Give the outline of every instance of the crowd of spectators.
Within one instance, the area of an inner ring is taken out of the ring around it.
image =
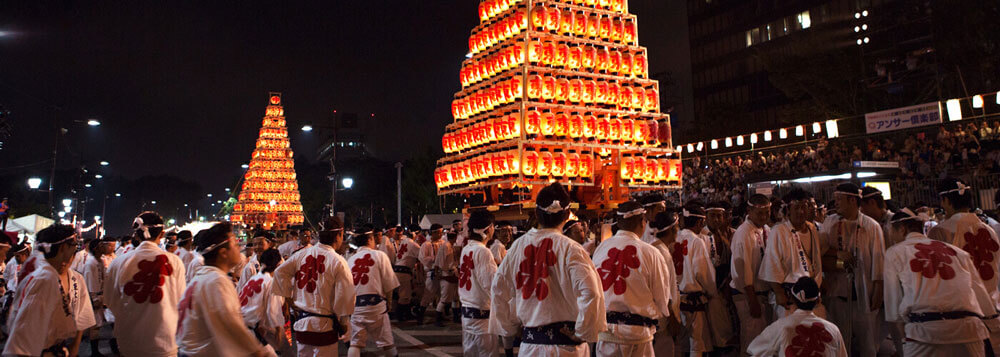
[[[821,138],[808,144],[785,149],[777,149],[717,157],[707,157],[688,154],[684,161],[684,199],[730,200],[737,203],[746,195],[745,188],[749,183],[779,179],[789,179],[820,174],[838,174],[850,169],[854,161],[898,161],[900,170],[896,179],[921,179],[970,174],[979,175],[1000,173],[1000,121],[989,122],[974,122],[934,126],[917,132],[911,131],[865,138]]]

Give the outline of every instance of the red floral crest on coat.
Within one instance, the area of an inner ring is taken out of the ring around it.
[[[827,344],[833,341],[833,335],[819,322],[815,322],[810,325],[799,325],[795,327],[795,335],[792,339],[790,344],[785,348],[785,355],[791,357],[816,357],[823,356]]]
[[[404,243],[405,244],[402,244],[397,252],[397,259],[403,259],[403,258],[405,254],[408,250],[408,245]]]
[[[166,277],[172,275],[173,269],[166,255],[160,254],[155,257],[151,260],[142,260],[137,264],[138,270],[133,276],[131,281],[125,284],[123,291],[125,295],[133,297],[136,303],[143,303],[147,301],[151,303],[159,303],[162,299],[164,294],[162,287],[166,281]]]
[[[472,272],[475,268],[474,260],[472,256],[474,252],[468,252],[470,253],[462,257],[462,261],[459,272],[459,288],[464,288],[468,291],[470,291],[472,286],[471,282],[471,278]]]
[[[637,250],[635,246],[629,245],[622,249],[612,248],[608,251],[607,259],[603,261],[601,265],[597,270],[601,277],[603,288],[605,292],[613,286],[614,288],[613,292],[617,295],[623,295],[627,288],[626,279],[630,274],[630,269],[636,269],[640,267],[640,262],[637,256]]]
[[[371,257],[370,253],[361,258],[355,260],[352,268],[351,268],[353,279],[355,285],[364,285],[369,282],[369,278],[368,274],[370,271],[370,267],[374,265],[374,261]]]
[[[943,243],[937,241],[933,241],[927,244],[920,243],[914,244],[917,251],[914,258],[909,262],[911,271],[920,273],[926,278],[933,278],[940,273],[941,279],[948,280],[954,278],[956,274],[954,269],[950,265],[952,261],[952,257],[956,255],[955,251]]]
[[[524,250],[524,257],[519,265],[519,269],[516,275],[516,287],[521,290],[523,299],[529,299],[532,295],[536,295],[539,301],[543,300],[547,297],[549,290],[545,280],[549,275],[548,268],[556,263],[556,257],[552,250],[552,241],[549,237],[540,242],[538,246],[532,245],[528,245]]]
[[[994,260],[994,253],[1000,250],[1000,245],[996,241],[992,239],[992,235],[986,229],[978,228],[975,233],[967,232],[963,235],[967,243],[961,248],[969,253],[977,269],[982,280],[987,281],[993,279],[995,274],[993,270],[992,263]]]
[[[197,282],[192,282],[187,288],[182,299],[180,300],[178,308],[179,316],[177,330],[177,334],[180,335],[182,330],[184,320],[185,320],[188,311],[191,309],[193,296],[194,291],[197,286]]]
[[[686,240],[684,241],[675,243],[673,251],[671,252],[672,258],[675,268],[676,275],[679,277],[683,275],[683,264],[684,258],[688,253],[688,241]]]
[[[248,282],[246,284],[242,290],[239,297],[241,306],[246,306],[251,298],[256,294],[261,292],[262,288],[263,278],[258,278],[260,279],[255,279]]]
[[[318,275],[325,272],[325,264],[326,256],[322,255],[315,256],[307,256],[305,260],[296,273],[295,278],[298,288],[303,289],[310,293],[314,293],[317,286],[316,282]]]

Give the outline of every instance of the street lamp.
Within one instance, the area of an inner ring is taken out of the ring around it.
[[[96,127],[101,125],[101,122],[96,119],[90,119],[87,121],[87,125],[94,127]]]
[[[249,165],[247,164],[242,164],[241,167],[243,169],[248,169],[249,167]]]
[[[100,179],[103,178],[103,175],[99,174],[96,174],[95,177],[96,179]]]
[[[354,183],[354,181],[353,179],[349,177],[346,177],[342,179],[342,184],[345,189],[351,189]]]
[[[208,194],[207,195],[208,198],[210,198],[214,196],[210,193]]]
[[[116,197],[120,197],[123,195],[120,193],[116,193],[115,195]]]
[[[313,130],[313,126],[307,124],[302,126],[301,130],[305,132],[310,132]]]
[[[101,161],[100,164],[102,166],[108,166],[109,164],[109,162],[107,161]]]
[[[72,199],[67,199],[69,198],[61,200],[64,207],[70,207],[72,204]]]
[[[35,190],[39,189],[40,186],[42,182],[41,178],[33,177],[27,180],[27,183],[30,189]]]

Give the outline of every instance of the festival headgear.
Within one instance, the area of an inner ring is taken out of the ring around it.
[[[24,242],[23,242],[16,245],[9,254],[14,255],[30,250],[30,245]]]
[[[552,214],[556,214],[561,212],[567,209],[561,206],[561,202],[558,200],[553,200],[550,205],[547,206],[540,209],[547,213]]]
[[[52,242],[35,242],[39,250],[45,253],[50,253],[53,246],[56,246],[69,241],[75,241],[77,237],[75,230],[67,229],[66,232],[72,232],[71,234],[56,241]],[[58,230],[53,230],[52,233],[58,232]],[[68,227],[67,225],[63,227]]]
[[[751,202],[748,201],[748,204],[750,207],[757,208],[769,209],[771,206],[771,202],[769,201],[765,204],[755,204]]]
[[[691,212],[686,208],[682,208],[682,216],[686,218],[687,217],[703,218],[707,217],[705,215],[697,214]]]
[[[837,186],[834,195],[843,195],[856,197],[861,198],[862,196],[862,190],[856,185],[852,183],[845,183]]]
[[[862,190],[862,192],[866,191],[870,191],[867,193],[862,195],[861,198],[863,199],[878,196],[882,196],[882,192],[876,188],[872,187],[869,186]]]
[[[572,227],[577,225],[581,222],[577,220],[569,220],[564,226],[563,230],[563,234],[568,234]]]
[[[443,226],[440,224],[435,223],[433,224],[432,224],[429,230],[432,232],[436,231],[440,231],[443,230]]]
[[[222,247],[228,243],[231,239],[232,238],[228,238],[220,242],[209,246],[199,251],[204,255],[204,254],[215,250]]]
[[[646,210],[641,207],[627,212],[616,212],[617,215],[622,217],[622,219],[627,219],[636,216],[642,215],[646,213]]]
[[[143,237],[146,240],[152,239],[151,235],[148,228],[161,228],[165,226],[161,223],[157,224],[147,224],[143,221],[142,216],[145,212],[136,217],[133,223],[133,229],[140,230],[142,231]]]
[[[725,211],[726,209],[722,207],[710,207],[705,209],[707,210],[705,211]]]
[[[672,214],[674,213],[662,212],[657,214],[653,221],[650,225],[651,234],[655,236],[668,230],[672,228],[678,224],[679,220]],[[666,224],[667,225],[659,228],[657,227],[663,225],[662,224]],[[670,222],[669,224],[666,222]]]
[[[472,229],[472,232],[484,237],[486,236],[485,232],[489,230],[491,228],[495,226],[492,223],[486,227],[479,229]]]
[[[791,293],[799,302],[806,303],[816,301],[820,298],[820,294],[818,286],[812,278],[806,277],[801,277],[791,288]],[[815,292],[816,296],[809,296],[808,291]],[[804,279],[810,280],[808,282]]]
[[[891,224],[909,220],[914,220],[927,221],[929,217],[925,214],[917,214],[908,208],[904,208],[896,213],[890,221]]]
[[[643,207],[648,207],[652,206],[661,205],[666,206],[666,202],[665,200],[661,200],[659,201],[651,202],[642,204]]]
[[[972,188],[971,187],[966,185],[962,182],[956,180],[955,182],[956,188],[939,192],[939,195],[945,195],[954,192],[958,192],[959,196],[963,196],[967,190],[971,190]]]

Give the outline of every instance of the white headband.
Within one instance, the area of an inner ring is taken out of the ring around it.
[[[494,227],[494,224],[491,224],[481,229],[472,229],[472,231],[480,236],[485,237],[485,232],[491,228],[492,227]]]
[[[228,244],[231,239],[227,239],[223,241],[207,247],[200,251],[200,253],[204,254],[210,252],[223,246],[227,244]]]
[[[688,217],[705,218],[705,215],[702,215],[694,214],[690,212],[686,209],[682,209],[682,213],[683,217]]]
[[[715,210],[720,211],[724,211],[727,209],[720,207],[713,207],[711,208],[707,208],[706,211],[711,211]]]
[[[865,198],[877,196],[881,196],[882,194],[882,192],[876,189],[875,191],[870,193],[866,195],[863,195],[862,198]]]
[[[675,222],[661,229],[651,228],[651,232],[654,236],[666,231],[672,228],[677,225],[678,221],[676,219]]]
[[[898,219],[892,220],[891,219],[890,223],[895,223],[910,220],[917,220],[926,221],[928,217],[924,214],[918,215],[909,209],[905,208],[900,211],[901,213],[905,213],[909,216]]]
[[[648,207],[658,205],[666,205],[666,201],[661,200],[661,201],[652,202],[644,204],[643,203],[643,207]]]
[[[67,237],[61,240],[54,242],[50,243],[46,243],[42,242],[37,243],[38,248],[45,253],[50,253],[51,247],[57,245],[58,245],[70,240],[75,240],[76,234]]]
[[[139,226],[135,229],[141,229],[143,232],[143,236],[145,240],[152,239],[151,235],[149,231],[149,228],[163,227],[165,225],[161,224],[149,225],[145,225],[141,217],[136,217],[133,224],[135,226]]]
[[[804,289],[793,293],[797,300],[804,303],[815,301],[819,299],[819,295],[818,293],[816,297],[810,298],[806,298]]]
[[[558,200],[553,200],[551,204],[547,207],[541,208],[544,212],[552,214],[559,213],[567,209],[561,206],[561,202]]]
[[[771,203],[769,202],[765,204],[759,204],[761,205],[750,203],[748,201],[748,205],[755,208],[769,208],[771,207]]]
[[[844,195],[858,197],[862,197],[862,196],[859,189],[858,193],[854,193],[841,191],[835,191],[834,194]]]
[[[956,181],[956,184],[957,188],[940,192],[939,191],[939,195],[944,195],[953,192],[958,192],[960,196],[964,195],[966,190],[970,190],[972,188],[959,181]]]
[[[623,219],[627,219],[636,216],[641,215],[646,213],[646,210],[643,208],[638,208],[628,212],[617,212],[617,216],[622,216]]]

